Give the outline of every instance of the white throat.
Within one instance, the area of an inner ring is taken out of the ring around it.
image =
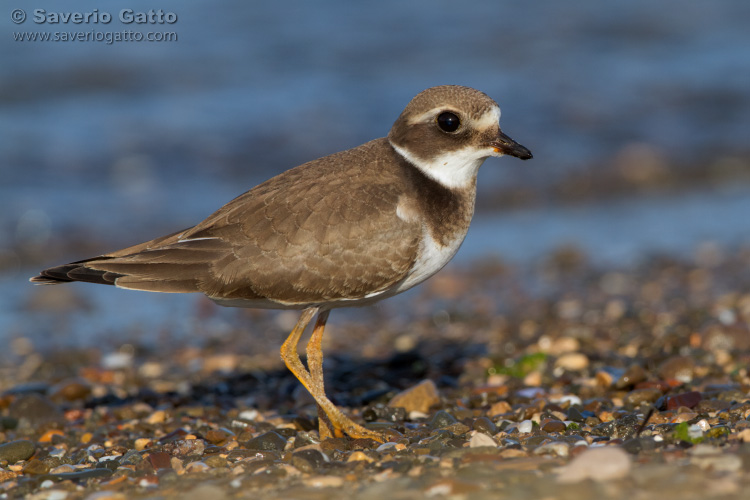
[[[471,147],[443,154],[428,161],[418,159],[405,149],[395,145],[391,144],[394,149],[405,159],[429,177],[448,188],[466,188],[474,183],[480,167],[487,157],[491,156],[492,152],[491,148],[479,149]]]

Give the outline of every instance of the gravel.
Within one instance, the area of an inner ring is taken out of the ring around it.
[[[0,494],[10,498],[98,499],[141,498],[327,498],[350,495],[365,499],[466,498],[562,499],[629,498],[662,499],[743,498],[750,483],[750,249],[685,262],[657,256],[629,269],[597,269],[569,248],[528,270],[490,261],[441,272],[407,300],[371,311],[364,309],[332,327],[326,342],[326,385],[330,396],[354,419],[388,434],[388,443],[346,438],[318,439],[316,406],[278,360],[277,345],[247,335],[247,316],[238,320],[243,326],[209,342],[166,336],[162,344],[135,347],[130,339],[128,352],[59,352],[37,341],[3,365],[0,392]],[[259,324],[285,323],[270,313],[249,313]]]

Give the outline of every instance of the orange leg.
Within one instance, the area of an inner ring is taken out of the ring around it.
[[[324,390],[322,363],[323,359],[322,350],[322,338],[329,311],[323,311],[317,321],[311,338],[307,346],[308,361],[310,368],[309,372],[304,366],[297,351],[297,346],[304,330],[310,322],[315,314],[319,312],[319,308],[313,307],[304,310],[298,322],[281,348],[281,356],[287,367],[311,394],[319,406],[319,413],[323,412],[328,419],[321,419],[321,438],[331,437],[331,428],[327,426],[329,422],[337,434],[341,432],[354,438],[370,438],[380,442],[384,441],[383,435],[367,429],[357,424],[345,416],[326,396]]]
[[[319,313],[313,332],[306,348],[307,358],[307,363],[313,386],[318,391],[325,395],[322,350],[322,338],[330,310],[326,310]],[[319,430],[319,434],[321,441],[333,437],[341,437],[341,432],[336,432],[338,429],[333,428],[329,418],[325,413],[322,407],[318,404]]]

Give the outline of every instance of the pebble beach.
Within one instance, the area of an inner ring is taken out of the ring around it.
[[[333,323],[325,343],[327,392],[350,416],[387,435],[387,443],[346,438],[318,439],[315,403],[283,366],[275,350],[291,317],[274,313],[249,313],[239,316],[231,332],[205,345],[180,345],[173,339],[148,347],[129,345],[109,353],[90,347],[48,352],[23,337],[12,340],[14,364],[3,367],[0,427],[0,493],[6,498],[73,499],[178,498],[395,498],[656,498],[665,499],[742,498],[750,483],[750,331],[750,248],[725,251],[707,244],[685,260],[654,256],[629,269],[598,269],[581,251],[563,247],[534,266],[512,266],[491,258],[449,269],[430,280],[404,304],[356,310]],[[29,307],[76,306],[75,291],[61,287],[42,287]],[[203,319],[222,314],[220,308],[198,300]],[[279,334],[253,339],[252,330],[265,327]]]

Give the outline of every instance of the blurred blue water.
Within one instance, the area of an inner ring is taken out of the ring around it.
[[[369,4],[335,1],[185,3],[174,1],[11,1],[0,14],[0,249],[49,245],[71,233],[111,244],[102,251],[194,224],[226,201],[268,177],[301,162],[384,135],[409,98],[426,87],[450,82],[473,86],[496,98],[503,109],[503,130],[535,152],[534,162],[491,161],[481,171],[483,197],[502,183],[549,186],[577,168],[602,164],[632,144],[646,143],[675,165],[747,153],[750,133],[750,29],[750,1],[651,1],[509,2],[482,1],[460,4],[443,0],[385,1]],[[480,218],[460,254],[468,258],[497,251],[512,258],[533,259],[568,241],[616,262],[656,251],[690,251],[699,241],[710,240],[729,245],[743,242],[748,231],[746,189],[733,194],[709,189],[679,197],[627,200],[575,209],[544,208]],[[14,8],[62,11],[161,9],[178,13],[178,23],[127,29],[177,32],[179,41],[171,43],[13,42],[14,30],[121,30],[120,23],[88,26],[13,24],[8,13]],[[0,339],[28,323],[20,304],[27,298],[26,271],[10,265],[0,277]],[[113,291],[81,286],[95,297],[113,297]],[[50,264],[87,255],[49,255]],[[112,303],[98,305],[121,322]],[[76,323],[71,332],[86,330]]]
[[[719,152],[746,151],[750,119],[750,35],[746,27],[750,6],[745,0],[683,2],[678,0],[607,3],[589,0],[569,4],[552,1],[503,3],[484,1],[467,4],[430,0],[360,4],[345,1],[276,3],[270,2],[186,3],[168,0],[116,2],[111,4],[77,1],[66,2],[63,9],[71,11],[163,8],[178,13],[178,23],[138,29],[176,31],[180,39],[173,43],[13,43],[11,33],[20,29],[61,29],[59,25],[12,24],[8,15],[0,15],[1,61],[0,148],[3,158],[0,173],[15,182],[63,178],[68,175],[101,175],[120,156],[135,152],[156,156],[159,172],[240,172],[253,182],[301,161],[385,135],[397,115],[415,92],[440,83],[460,83],[480,88],[501,102],[506,131],[533,150],[538,162],[560,171],[607,157],[630,142],[647,142],[664,149],[667,156],[678,159],[709,158]],[[59,2],[41,1],[25,5],[61,11]],[[92,26],[98,30],[124,28],[116,22]],[[548,172],[530,179],[540,183],[556,174]]]

